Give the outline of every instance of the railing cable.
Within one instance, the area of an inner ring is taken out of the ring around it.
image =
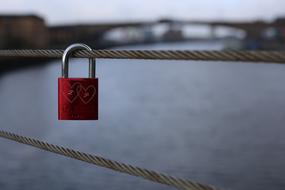
[[[155,50],[94,50],[92,51],[80,50],[73,54],[74,57],[89,58],[103,58],[126,59],[148,59],[171,60],[192,60],[215,61],[231,61],[250,62],[277,63],[285,63],[285,52],[279,51],[200,51],[178,50],[171,51]],[[51,58],[61,58],[64,50],[0,50],[0,57],[33,57],[44,58],[42,57]]]
[[[0,131],[0,137],[4,138],[41,149],[75,159],[85,162],[97,165],[98,166],[107,168],[134,176],[138,176],[151,181],[172,186],[180,189],[195,190],[215,190],[215,188],[213,187],[188,180],[167,175],[154,171],[138,167],[133,166],[115,161],[110,160],[102,157],[90,154],[85,153],[71,149],[56,145],[51,144],[31,138],[22,136],[1,130]]]

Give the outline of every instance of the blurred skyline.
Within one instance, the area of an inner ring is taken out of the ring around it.
[[[108,1],[90,0],[81,1],[75,0],[53,0],[45,1],[23,0],[9,0],[2,4],[0,8],[1,14],[37,14],[45,18],[46,22],[51,25],[71,23],[88,22],[105,22],[126,21],[149,20],[155,20],[163,18],[170,18],[194,20],[274,20],[275,18],[285,16],[285,0],[218,0],[220,1],[204,0],[195,1],[183,0],[175,1],[157,0],[153,1],[149,0],[106,0]]]

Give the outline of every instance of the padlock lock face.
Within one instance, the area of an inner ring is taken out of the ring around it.
[[[98,120],[98,78],[67,78],[60,77],[58,80],[58,119],[61,120]]]

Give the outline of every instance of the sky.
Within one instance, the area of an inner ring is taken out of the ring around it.
[[[46,22],[51,25],[82,22],[86,23],[95,22],[132,21],[150,21],[162,18],[171,18],[191,20],[272,20],[277,17],[284,16],[285,18],[285,0],[103,0],[105,1],[99,0],[7,0],[1,3],[0,10],[0,14],[37,14],[45,18]]]

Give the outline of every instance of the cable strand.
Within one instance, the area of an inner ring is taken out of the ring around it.
[[[71,149],[56,145],[51,144],[35,139],[19,135],[12,133],[6,131],[0,130],[0,137],[4,138],[24,144],[29,145],[41,149],[75,159],[102,167],[109,168],[109,169],[117,171],[131,175],[141,177],[148,180],[159,183],[167,185],[173,186],[180,189],[195,190],[215,190],[215,188],[211,186],[175,177],[156,172],[156,171],[149,170],[134,166],[133,166],[115,161],[110,160],[102,157],[90,154],[85,153]]]
[[[78,50],[72,55],[73,57],[88,58],[101,58],[124,59],[144,59],[177,60],[187,60],[220,61],[235,61],[252,62],[259,63],[257,62],[268,63],[285,63],[285,52],[279,51],[200,51],[178,50],[171,51],[167,50],[102,50],[94,50],[90,51],[82,50]],[[21,58],[21,57],[44,58],[60,58],[65,50],[49,49],[51,50],[0,50],[0,57],[16,57]]]

